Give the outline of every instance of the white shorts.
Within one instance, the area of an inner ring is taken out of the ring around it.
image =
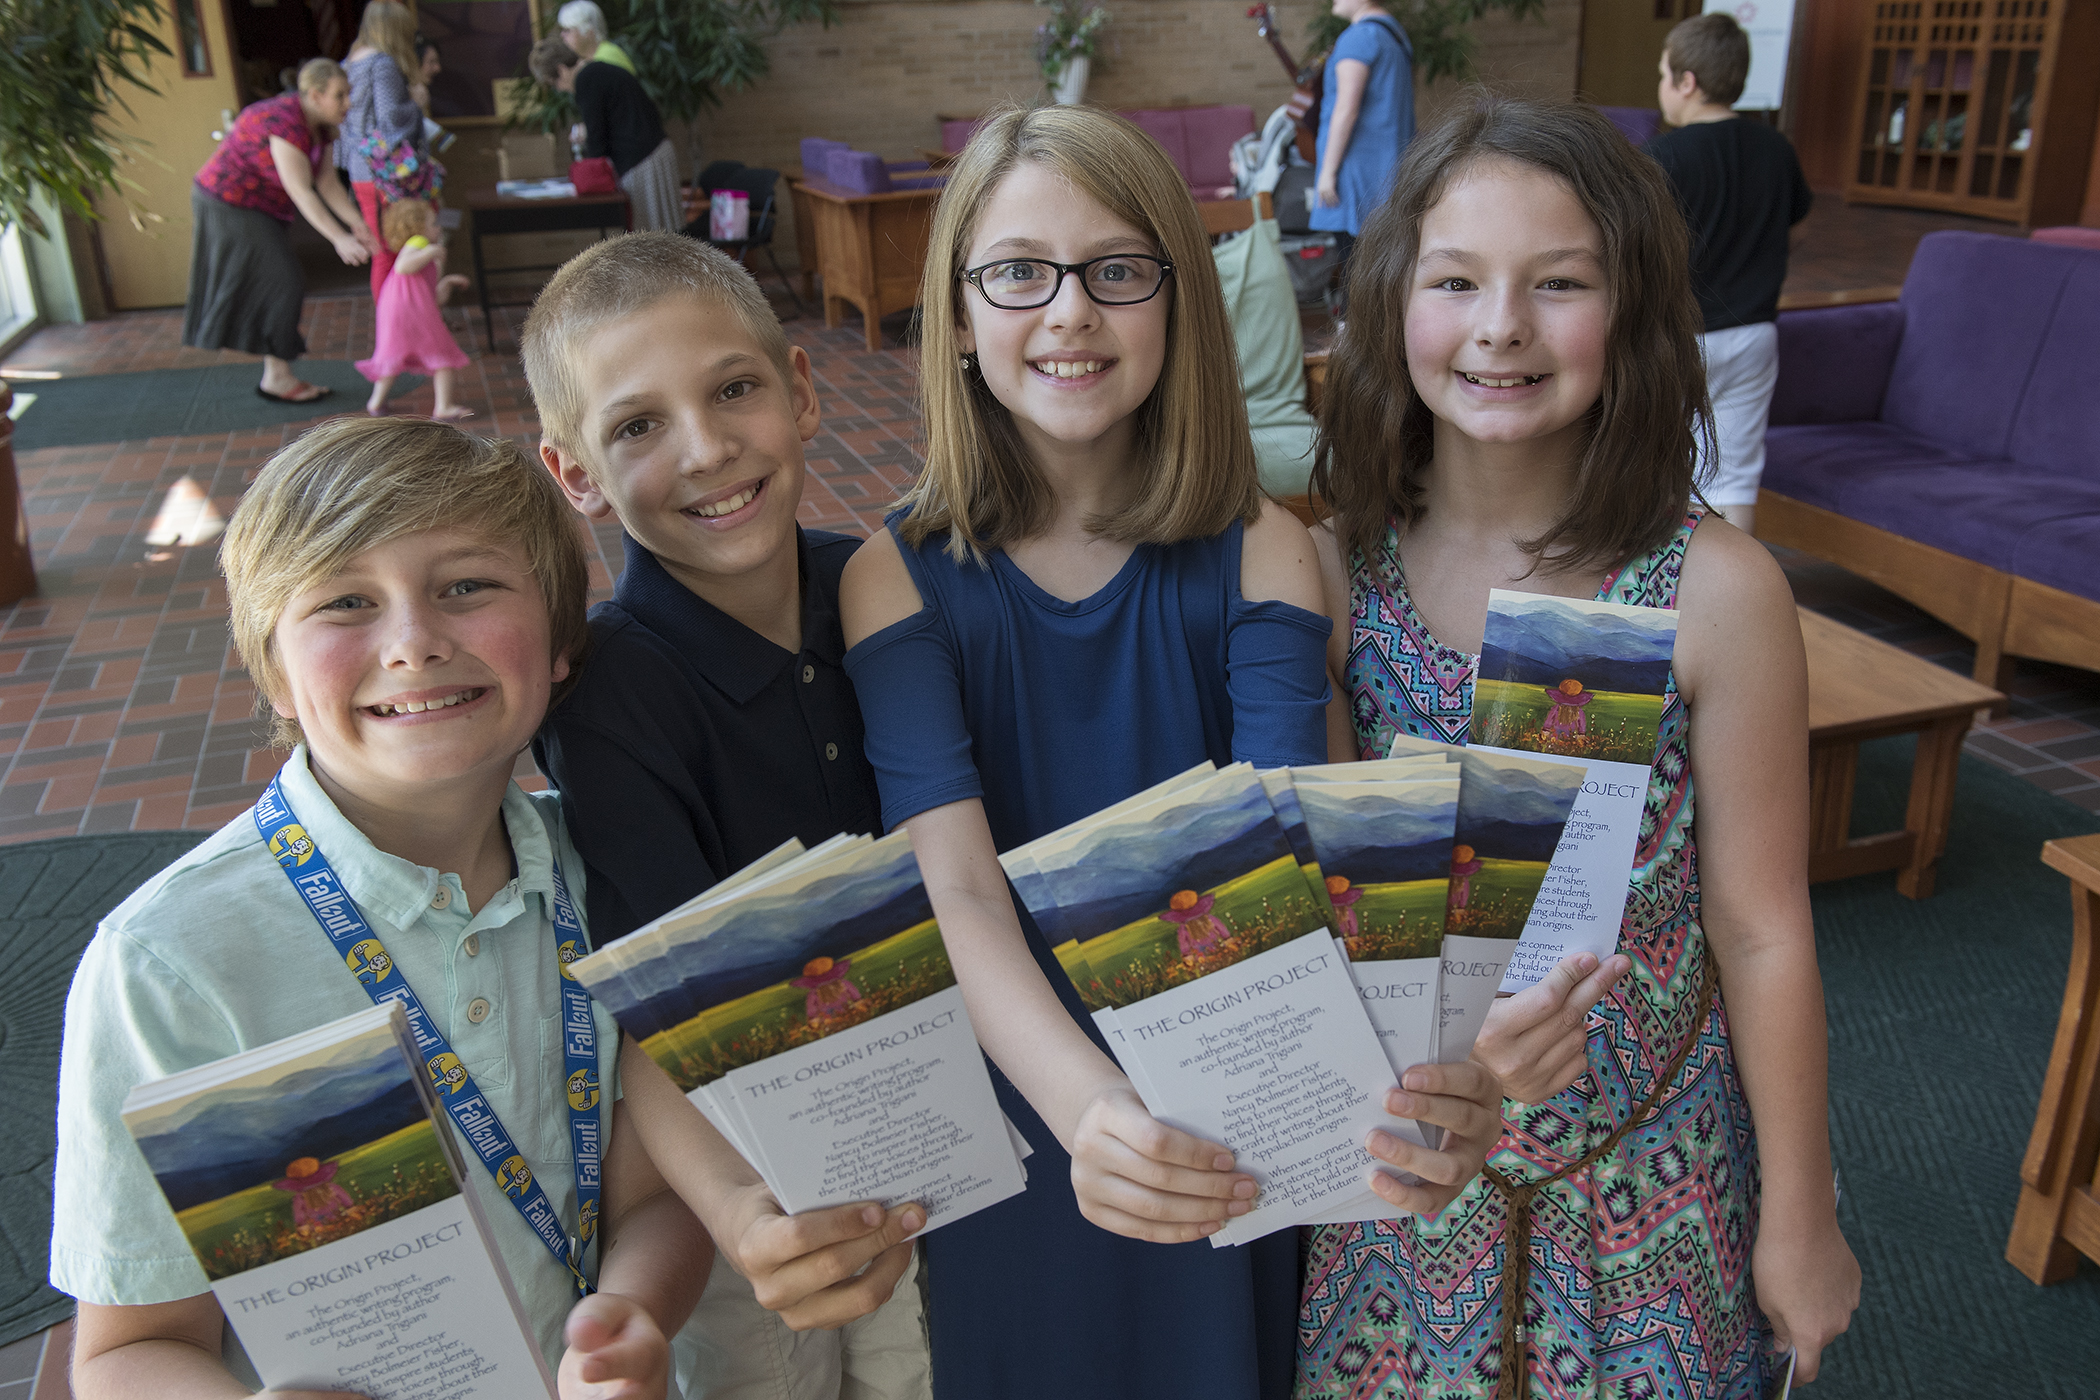
[[[718,1250],[706,1291],[691,1318],[672,1343],[677,1378],[673,1391],[689,1400],[931,1400],[930,1365],[917,1273],[921,1263],[916,1254],[889,1301],[869,1315],[838,1330],[796,1332],[757,1302],[749,1282],[734,1270]]]
[[[1778,367],[1776,323],[1767,322],[1704,333],[1699,339],[1704,360],[1718,449],[1718,462],[1702,462],[1697,476],[1707,501],[1716,506],[1755,504],[1765,459],[1764,441]]]

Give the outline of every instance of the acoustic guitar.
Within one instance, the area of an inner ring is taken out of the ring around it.
[[[1316,147],[1324,78],[1324,64],[1312,60],[1302,67],[1294,60],[1280,38],[1276,19],[1269,3],[1250,6],[1248,17],[1257,20],[1257,35],[1267,42],[1293,84],[1293,92],[1285,107],[1296,125],[1296,147],[1308,164],[1316,161]]]

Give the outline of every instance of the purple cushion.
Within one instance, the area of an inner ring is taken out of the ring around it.
[[[2100,556],[2100,512],[2060,516],[2030,528],[2015,545],[2013,570],[2022,577],[2090,599],[2100,601],[2100,567],[2094,563]]]
[[[1189,158],[1186,135],[1185,112],[1181,109],[1139,109],[1121,112],[1123,116],[1151,136],[1161,147],[1185,180],[1189,179]]]
[[[2100,352],[2100,252],[2063,248],[2053,261],[2067,262],[2069,271],[2054,306],[2054,316],[2034,358],[2032,372],[2015,413],[2009,456],[2026,466],[2100,484],[2100,393],[2094,392],[2093,369]]]
[[[1847,490],[1863,480],[1875,483],[1876,489],[1922,467],[1960,466],[1970,459],[1928,441],[1873,421],[1829,424],[1780,425],[1768,429],[1762,486],[1802,502],[1828,510],[1849,513],[1843,504]]]
[[[1891,373],[1880,417],[1889,424],[1980,457],[2009,457],[2014,423],[2046,331],[2070,274],[2090,253],[2003,236],[1953,231],[1928,234],[1920,241],[1904,284],[1905,331]]]
[[[2060,226],[2033,230],[2030,236],[2031,240],[2041,242],[2088,249],[2100,250],[2100,228],[2091,228],[2076,226]]]
[[[1598,109],[1633,145],[1642,146],[1662,131],[1662,117],[1660,111],[1652,108],[1603,106]]]
[[[1878,419],[1888,377],[1904,334],[1905,314],[1902,302],[1892,302],[1785,312],[1777,318],[1779,370],[1769,420],[1773,425],[1859,422]]]
[[[2100,514],[2100,480],[2088,485],[2030,471],[2002,459],[1947,466],[1917,466],[1851,475],[1838,488],[1838,509],[1846,516],[2007,572],[2019,572],[2020,545],[2031,529],[2070,514]]]
[[[888,172],[881,158],[875,154],[847,149],[828,152],[826,158],[826,177],[831,183],[849,191],[866,194],[888,192],[892,187]]]
[[[1194,187],[1230,187],[1234,183],[1230,163],[1230,149],[1237,140],[1256,132],[1253,110],[1249,106],[1217,105],[1183,110],[1184,146],[1187,163],[1182,169],[1187,182]]]
[[[803,169],[807,174],[828,178],[824,173],[826,171],[828,152],[851,149],[847,143],[812,137],[800,139],[800,156]]]

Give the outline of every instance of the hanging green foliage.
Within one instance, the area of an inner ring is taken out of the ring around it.
[[[123,89],[127,84],[154,93],[147,76],[152,57],[171,53],[157,32],[160,21],[160,0],[0,0],[0,228],[17,222],[39,236],[48,232],[32,203],[39,189],[48,192],[62,209],[93,220],[97,195],[120,192],[128,182],[120,173],[127,142],[106,131],[105,116],[127,108]]]
[[[1543,16],[1544,0],[1399,0],[1386,8],[1407,32],[1412,46],[1414,72],[1424,84],[1446,77],[1462,81],[1476,77],[1476,42],[1466,26],[1497,9],[1516,19],[1537,19]],[[1327,54],[1349,22],[1325,11],[1308,26],[1309,61]]]

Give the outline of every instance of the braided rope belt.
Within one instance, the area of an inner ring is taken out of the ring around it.
[[[1526,1346],[1523,1320],[1531,1267],[1530,1243],[1532,1202],[1541,1189],[1570,1177],[1601,1160],[1654,1111],[1683,1068],[1700,1037],[1718,993],[1719,969],[1709,948],[1696,1012],[1689,1034],[1651,1090],[1622,1124],[1575,1162],[1537,1181],[1519,1182],[1493,1167],[1484,1167],[1482,1172],[1506,1202],[1505,1258],[1502,1288],[1501,1371],[1496,1400],[1523,1400],[1528,1392],[1525,1358]]]

